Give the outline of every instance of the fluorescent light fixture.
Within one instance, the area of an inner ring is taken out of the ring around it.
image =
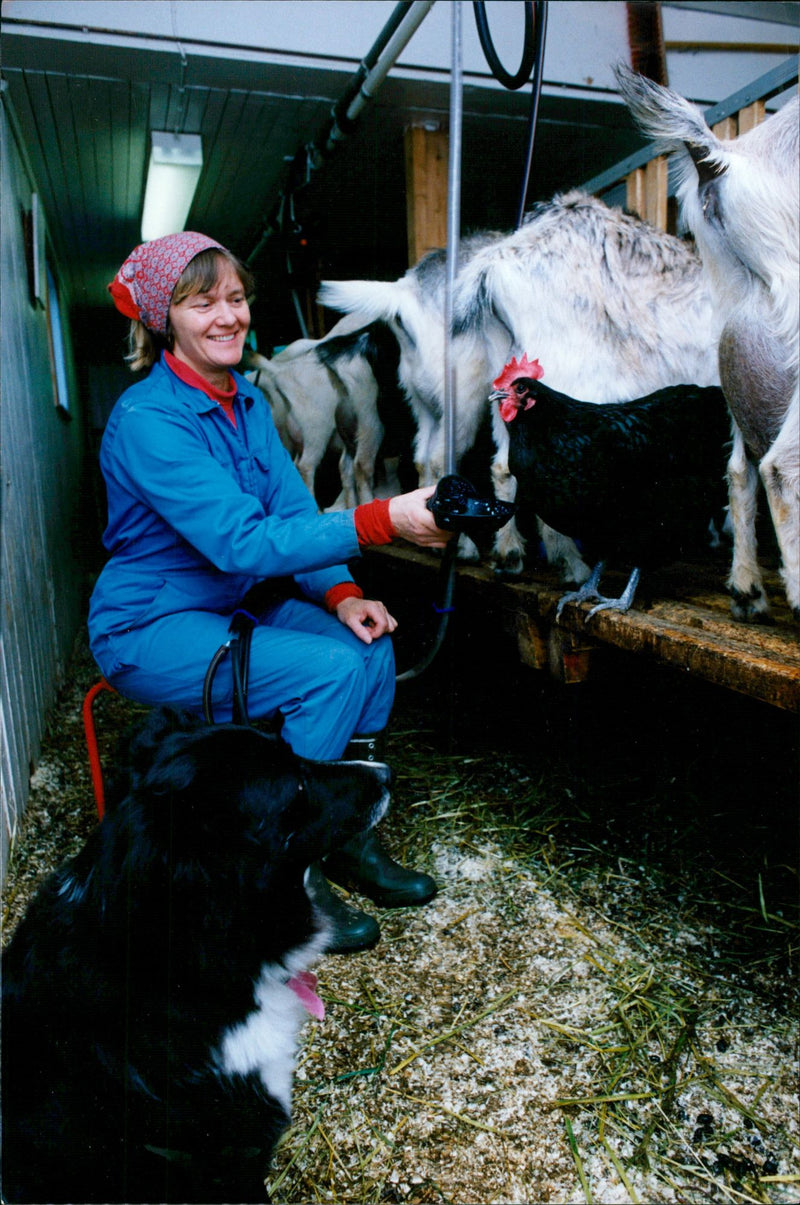
[[[201,136],[154,131],[143,206],[141,234],[144,241],[183,231],[186,223],[203,164]]]

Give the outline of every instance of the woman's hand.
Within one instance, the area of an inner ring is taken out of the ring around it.
[[[381,601],[349,597],[342,600],[335,609],[336,617],[365,643],[369,644],[384,634],[393,632],[397,626],[397,622]]]
[[[435,486],[430,486],[391,498],[389,504],[389,516],[395,531],[396,535],[421,547],[444,548],[453,533],[443,531],[436,526],[433,515],[424,503],[435,493]]]

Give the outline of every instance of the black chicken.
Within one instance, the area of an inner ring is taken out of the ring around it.
[[[538,517],[558,532],[579,540],[594,571],[582,588],[561,597],[557,615],[567,601],[599,600],[586,618],[607,607],[626,612],[631,607],[641,571],[699,553],[710,546],[710,520],[719,517],[727,501],[725,474],[731,421],[721,389],[680,384],[631,401],[603,404],[574,400],[541,384],[542,366],[523,355],[521,363],[513,359],[496,381],[490,400],[498,403],[510,437],[509,466],[517,481],[517,522],[523,535],[536,536]],[[598,590],[605,561],[634,567],[621,598],[607,599]]]

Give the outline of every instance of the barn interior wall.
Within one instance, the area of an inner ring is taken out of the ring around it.
[[[29,777],[39,756],[43,733],[84,613],[85,586],[82,548],[84,440],[69,333],[65,328],[69,417],[55,405],[46,311],[30,301],[23,214],[30,211],[36,184],[16,134],[13,112],[5,94],[0,108],[2,260],[3,295],[0,316],[2,410],[0,414],[2,513],[0,540],[3,603],[0,619],[0,745],[2,828],[0,835],[0,871],[4,877],[8,853],[28,797]],[[63,297],[62,310],[66,318],[69,298]]]

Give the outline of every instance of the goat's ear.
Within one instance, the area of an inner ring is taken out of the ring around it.
[[[678,94],[634,72],[625,63],[618,63],[613,69],[621,95],[642,132],[655,140],[660,150],[667,153],[685,144],[694,159],[693,148],[708,154],[717,149],[718,141],[707,125],[700,110]]]

